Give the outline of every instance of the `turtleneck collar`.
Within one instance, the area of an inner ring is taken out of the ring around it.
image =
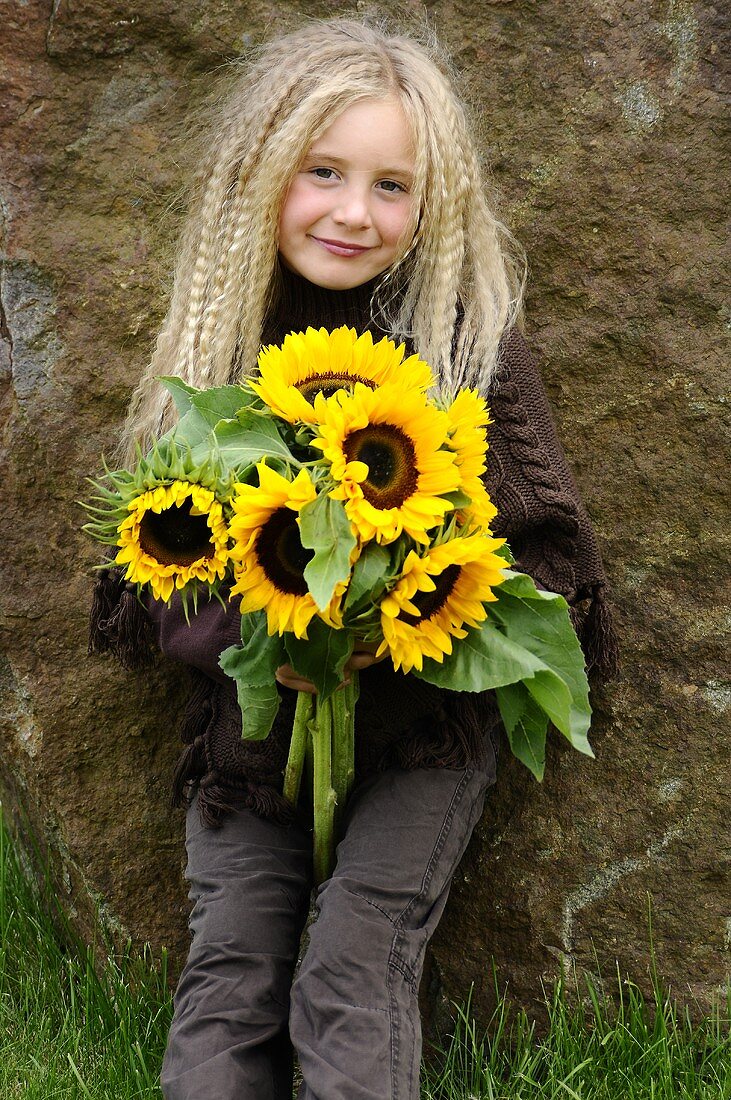
[[[308,326],[332,329],[345,325],[355,328],[359,333],[367,329],[379,336],[385,335],[371,320],[371,299],[378,281],[378,277],[352,289],[344,290],[332,290],[312,283],[280,264],[279,297],[272,309],[265,325],[263,343],[280,343],[289,332],[305,330]]]

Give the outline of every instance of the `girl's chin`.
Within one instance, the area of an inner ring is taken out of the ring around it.
[[[337,290],[346,290],[353,289],[375,278],[386,270],[386,266],[375,269],[373,264],[364,265],[355,258],[346,259],[341,263],[293,263],[280,253],[279,258],[283,267],[291,272],[324,289]]]

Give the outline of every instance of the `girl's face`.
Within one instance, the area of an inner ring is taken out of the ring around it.
[[[325,288],[343,290],[358,286],[386,270],[398,258],[400,240],[412,214],[412,194],[415,166],[412,136],[403,109],[395,96],[384,99],[363,99],[348,107],[311,146],[290,187],[281,210],[279,229],[279,253],[285,265],[306,279]]]

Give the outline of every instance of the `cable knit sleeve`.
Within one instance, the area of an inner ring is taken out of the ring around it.
[[[502,341],[499,367],[488,397],[492,423],[488,429],[489,445],[485,481],[498,511],[494,527],[495,534],[506,537],[516,559],[516,568],[527,573],[545,589],[561,593],[576,610],[574,620],[588,660],[606,679],[615,673],[617,662],[617,642],[606,597],[606,578],[595,533],[555,429],[550,407],[536,363],[522,335],[514,329]]]

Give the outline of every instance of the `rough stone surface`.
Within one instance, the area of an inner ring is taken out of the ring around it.
[[[730,316],[722,298],[724,190],[731,171],[721,115],[725,23],[720,4],[626,0],[577,4],[455,1],[426,4],[431,18],[465,76],[487,160],[507,200],[506,216],[531,259],[526,331],[542,358],[559,428],[599,533],[615,595],[625,659],[619,681],[595,695],[594,762],[554,743],[541,787],[505,753],[501,776],[460,872],[430,953],[422,993],[424,1011],[437,1023],[475,981],[474,1007],[486,1021],[492,998],[491,957],[514,998],[532,1010],[562,962],[648,981],[648,898],[657,966],[695,1013],[707,1009],[729,970],[728,712],[731,695],[723,642],[728,623],[728,517],[724,492],[729,421],[723,362]],[[169,669],[141,678],[86,654],[86,618],[93,551],[79,531],[84,481],[113,444],[133,382],[142,369],[161,318],[183,173],[175,143],[219,64],[268,31],[343,9],[338,3],[121,2],[27,0],[2,5],[0,334],[5,574],[2,586],[2,806],[56,856],[60,896],[82,930],[91,936],[96,914],[116,938],[171,949],[174,978],[188,944],[182,814],[167,807],[179,699]]]

